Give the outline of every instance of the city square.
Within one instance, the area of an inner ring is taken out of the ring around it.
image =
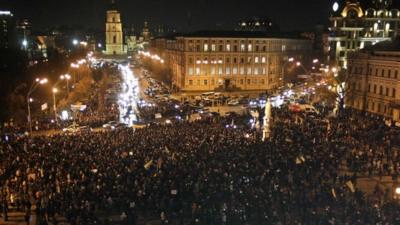
[[[63,1],[57,6],[50,2],[28,3],[6,0],[0,9],[0,224],[53,224],[156,225],[160,224],[233,225],[367,225],[400,225],[400,78],[398,74],[400,67],[400,3],[395,0],[351,0],[295,3],[290,0],[275,3],[250,0],[248,9],[215,13],[220,9],[233,9],[230,1],[193,1],[193,5],[184,5],[178,0],[137,4],[124,0],[105,0],[98,4],[93,2]],[[313,9],[322,9],[319,13],[303,19],[294,12],[295,8],[307,15]],[[294,6],[284,18],[279,13],[288,3]],[[35,14],[38,9],[49,15]]]

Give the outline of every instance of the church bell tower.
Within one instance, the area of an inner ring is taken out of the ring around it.
[[[111,0],[111,3],[106,15],[106,35],[105,33],[106,39],[106,55],[122,55],[126,53],[124,48],[123,37],[123,33],[121,19],[119,11],[117,9],[116,5],[115,0]]]

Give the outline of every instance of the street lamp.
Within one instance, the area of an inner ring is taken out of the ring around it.
[[[41,78],[36,78],[35,82],[32,84],[27,94],[27,98],[26,98],[28,110],[28,122],[29,126],[30,134],[32,133],[32,125],[31,116],[30,103],[34,101],[33,100],[30,96],[36,89],[39,85],[47,84],[48,80],[47,78],[39,79]]]
[[[60,78],[62,80],[66,80],[67,84],[67,93],[69,96],[69,81],[71,78],[72,77],[68,74],[64,74],[66,75],[61,75]]]
[[[53,95],[53,107],[54,113],[56,124],[58,124],[57,113],[56,98],[56,94],[58,91],[58,89],[54,87],[53,87],[52,91]]]

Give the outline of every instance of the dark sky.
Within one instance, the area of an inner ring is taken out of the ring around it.
[[[144,20],[148,20],[150,24],[161,24],[172,25],[179,29],[186,28],[188,23],[188,18],[191,18],[192,29],[214,29],[216,24],[221,24],[224,26],[234,23],[241,19],[254,16],[271,18],[285,30],[289,30],[312,29],[315,24],[325,24],[327,23],[333,0],[116,0],[119,8],[122,14],[124,24],[133,24],[137,27],[141,26]],[[34,27],[41,29],[58,25],[82,25],[89,28],[103,28],[105,13],[108,4],[108,0],[0,0],[0,8],[10,8],[18,18],[27,18],[31,20]]]

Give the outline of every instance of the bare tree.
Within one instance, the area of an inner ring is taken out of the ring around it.
[[[339,114],[343,111],[345,104],[345,99],[346,99],[352,96],[351,95],[352,90],[349,86],[350,77],[347,71],[348,70],[343,69],[338,72],[332,72],[328,73],[326,80],[326,86],[318,86],[317,91],[321,97],[322,97],[329,101],[334,103],[337,108]]]

